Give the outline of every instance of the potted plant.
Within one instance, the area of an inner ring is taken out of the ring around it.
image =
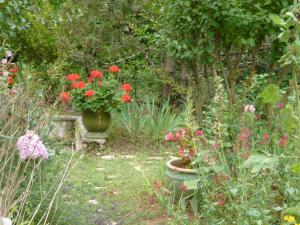
[[[120,108],[121,104],[131,102],[131,96],[129,95],[131,91],[131,85],[126,83],[121,85],[120,81],[118,79],[118,74],[120,71],[119,67],[115,66],[111,66],[107,72],[103,73],[98,70],[93,70],[85,80],[78,74],[70,74],[66,76],[67,83],[66,87],[67,91],[61,92],[60,97],[61,101],[66,104],[71,103],[73,108],[77,111],[81,111],[82,115],[82,123],[88,132],[105,132],[111,124],[111,112]]]
[[[183,128],[176,130],[165,135],[165,140],[169,142],[177,143],[178,152],[180,157],[172,159],[167,162],[167,166],[166,175],[171,179],[174,186],[176,193],[178,189],[182,192],[187,191],[185,186],[185,182],[188,181],[197,180],[197,172],[195,168],[197,164],[196,160],[197,156],[197,151],[201,148],[207,146],[207,141],[203,136],[204,132],[201,130],[193,130],[190,128]]]

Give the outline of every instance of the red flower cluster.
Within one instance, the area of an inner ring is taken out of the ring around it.
[[[126,83],[122,85],[121,88],[123,90],[126,92],[122,97],[122,100],[124,103],[131,102],[131,98],[132,99],[130,95],[128,94],[131,92],[132,88],[130,84]]]
[[[73,82],[71,85],[71,89],[76,89],[76,88],[80,89],[85,88],[86,84],[85,85],[84,81],[80,81],[78,82]]]
[[[60,98],[63,103],[67,103],[71,100],[70,93],[71,92],[63,92],[60,94]]]
[[[131,102],[132,99],[131,96],[130,97],[127,93],[122,96],[122,101],[126,103],[129,102]]]
[[[9,71],[13,73],[18,73],[18,65],[15,65],[17,66]]]
[[[123,84],[121,88],[123,89],[121,90],[127,91],[125,92],[130,93],[132,89],[131,85],[127,83],[126,83],[124,84]]]
[[[92,89],[88,90],[85,92],[85,96],[87,97],[91,97],[94,96],[95,93],[94,90],[90,90]]]
[[[97,70],[93,70],[90,74],[90,78],[102,78],[103,77],[103,73],[102,72]]]
[[[80,80],[80,75],[78,74],[71,74],[67,75],[66,79],[71,82],[71,89],[84,89],[84,96],[90,98],[94,96],[96,91],[87,87],[91,87],[90,86],[89,84],[93,83],[95,81],[99,82],[94,84],[98,84],[99,88],[103,86],[103,80],[100,78],[103,78],[103,74],[101,71],[97,70],[92,70],[87,79],[87,83],[81,80],[80,82],[79,78]],[[132,88],[130,84],[128,83],[124,83],[121,88],[127,93],[123,94],[121,98],[124,103],[131,102],[132,98],[129,94],[131,92]],[[62,102],[67,103],[70,99],[70,92],[64,92],[60,94],[60,98]],[[117,73],[121,71],[119,67],[115,65],[109,67],[109,72],[112,73]]]
[[[119,67],[115,65],[111,65],[113,66],[110,66],[109,71],[112,73],[117,73],[121,71]]]
[[[14,82],[14,78],[18,72],[19,70],[19,69],[17,64],[14,68],[9,70],[10,73],[8,73],[7,82],[8,85],[12,85]]]
[[[7,83],[10,85],[14,83],[14,80],[12,76],[8,76],[7,79]]]
[[[76,74],[70,74],[67,76],[67,80],[71,81],[75,81],[79,79],[80,79],[80,75]]]

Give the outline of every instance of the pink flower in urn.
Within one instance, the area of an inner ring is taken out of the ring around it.
[[[185,149],[182,147],[180,147],[179,152],[179,156],[181,157],[185,157],[186,153]]]
[[[200,130],[196,130],[195,133],[196,136],[200,136],[204,135],[204,131]]]
[[[181,140],[184,135],[183,135],[181,131],[177,131],[175,137],[176,140]]]
[[[175,141],[176,139],[173,133],[169,132],[171,133],[166,134],[165,136],[165,140],[168,141]]]
[[[281,102],[277,104],[276,106],[277,110],[278,108],[279,110],[284,109],[285,105],[285,104]]]

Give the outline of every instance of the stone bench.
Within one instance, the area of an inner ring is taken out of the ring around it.
[[[101,148],[102,147],[106,144],[106,140],[107,136],[106,133],[99,133],[87,132],[82,123],[82,121],[81,116],[75,115],[57,115],[59,116],[54,116],[53,121],[53,128],[50,133],[51,133],[51,137],[62,140],[68,138],[68,135],[74,133],[73,137],[71,138],[73,139],[75,144],[75,148],[77,151],[82,149],[83,148],[85,143],[87,144],[94,143],[98,144]]]

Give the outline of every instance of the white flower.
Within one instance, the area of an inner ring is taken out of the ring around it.
[[[255,109],[254,105],[246,105],[244,110],[245,112],[249,112],[254,113],[256,109]]]
[[[7,64],[8,62],[6,58],[1,60],[1,64]]]
[[[12,57],[13,56],[13,52],[10,50],[6,50],[5,53],[6,57]]]

